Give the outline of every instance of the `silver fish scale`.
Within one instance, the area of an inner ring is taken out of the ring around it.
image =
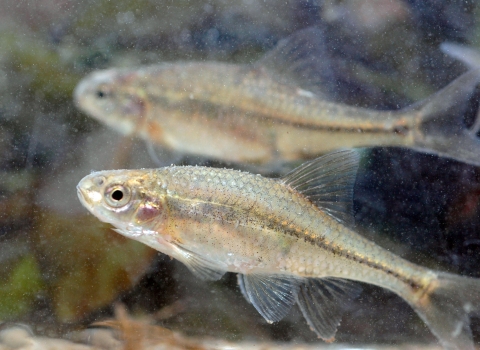
[[[320,210],[300,194],[289,189],[279,181],[235,170],[190,167],[172,167],[166,169],[167,181],[172,184],[176,197],[197,203],[213,203],[231,209],[213,209],[210,205],[204,209],[204,217],[197,220],[204,220],[209,216],[213,222],[221,219],[223,224],[238,222],[257,235],[268,235],[260,229],[267,228],[278,236],[268,245],[269,249],[275,251],[279,239],[289,243],[292,247],[279,249],[284,253],[288,250],[291,254],[291,272],[306,271],[314,271],[313,267],[305,266],[305,260],[314,263],[320,247],[325,254],[331,256],[331,263],[322,266],[327,269],[332,269],[331,274],[339,274],[343,278],[354,277],[369,282],[388,286],[402,274],[404,281],[418,274],[419,268],[393,255],[347,228]],[[245,185],[241,189],[236,184],[240,181]],[[228,232],[236,231],[231,227]],[[296,245],[291,242],[301,242]],[[323,270],[321,274],[328,273]]]

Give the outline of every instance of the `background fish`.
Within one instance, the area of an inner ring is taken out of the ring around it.
[[[163,145],[175,150],[226,161],[264,163],[311,158],[338,148],[369,146],[402,146],[448,157],[480,166],[480,142],[475,135],[478,130],[468,130],[463,123],[465,105],[479,80],[478,72],[467,73],[436,94],[413,107],[397,111],[380,111],[346,105],[332,100],[335,90],[322,41],[322,33],[317,28],[310,28],[299,32],[280,42],[277,47],[254,64],[244,65],[215,62],[181,62],[129,69],[112,69],[95,72],[85,78],[75,89],[75,102],[85,112],[123,134],[138,136],[151,143]]]
[[[92,173],[81,180],[77,187],[79,199],[88,210],[101,220],[112,224],[120,234],[146,244],[181,261],[198,277],[208,280],[217,280],[227,271],[238,273],[238,282],[244,296],[269,323],[281,320],[296,302],[310,327],[324,340],[333,341],[346,301],[357,296],[361,290],[352,280],[376,285],[393,291],[409,303],[447,349],[473,349],[468,313],[480,311],[480,280],[426,269],[402,259],[359,235],[353,231],[352,197],[359,157],[356,151],[339,151],[304,164],[279,180],[266,178],[239,171],[201,167],[170,167],[157,169],[104,171]]]
[[[446,54],[452,57],[461,61],[467,66],[472,69],[476,69],[480,68],[480,51],[472,47],[465,45],[455,43],[451,42],[445,42],[440,45],[441,50]]]

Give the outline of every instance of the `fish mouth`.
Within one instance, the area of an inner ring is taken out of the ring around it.
[[[88,88],[87,82],[84,80],[82,80],[75,88],[73,94],[73,98],[74,102],[77,107],[81,107],[81,101],[84,95]]]
[[[82,205],[87,209],[92,212],[95,205],[98,200],[99,195],[96,191],[92,191],[90,184],[90,179],[83,179],[76,187],[77,191],[77,195]]]
[[[85,194],[80,186],[77,185],[76,190],[77,188],[77,195],[81,203],[86,207],[90,207],[86,199],[87,198],[86,194]]]

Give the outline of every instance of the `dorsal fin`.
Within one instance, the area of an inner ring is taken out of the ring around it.
[[[291,189],[300,193],[306,197],[319,208],[323,210],[338,221],[351,227],[354,225],[353,208],[353,188],[355,181],[360,158],[358,151],[352,150],[340,150],[326,155],[309,162],[305,163],[282,178],[282,182]]]
[[[254,68],[260,68],[264,67],[268,70],[273,72],[278,79],[287,84],[293,84],[298,87],[320,96],[327,92],[326,85],[330,84],[335,81],[333,74],[332,66],[325,42],[325,34],[319,27],[310,27],[299,31],[284,39],[280,40],[275,48],[270,51],[262,58],[254,64]]]

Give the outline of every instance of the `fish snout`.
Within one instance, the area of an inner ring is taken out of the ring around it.
[[[86,95],[87,90],[88,92],[89,84],[87,79],[82,79],[79,83],[75,88],[73,94],[73,96],[74,102],[77,107],[81,107],[82,105],[82,101]]]
[[[112,88],[115,82],[116,71],[113,69],[109,69],[104,71],[94,72],[88,75],[80,81],[74,90],[73,96],[75,103],[78,107],[82,107],[88,99],[94,99],[100,100],[109,96],[108,90]]]
[[[80,201],[80,202],[85,203],[85,195],[83,193],[81,188],[77,185],[76,187],[77,191],[77,195]]]
[[[96,206],[102,202],[102,191],[104,180],[103,176],[100,176],[94,173],[87,176],[82,179],[78,184],[76,188],[77,190],[77,195],[80,201],[87,209],[92,210]]]

